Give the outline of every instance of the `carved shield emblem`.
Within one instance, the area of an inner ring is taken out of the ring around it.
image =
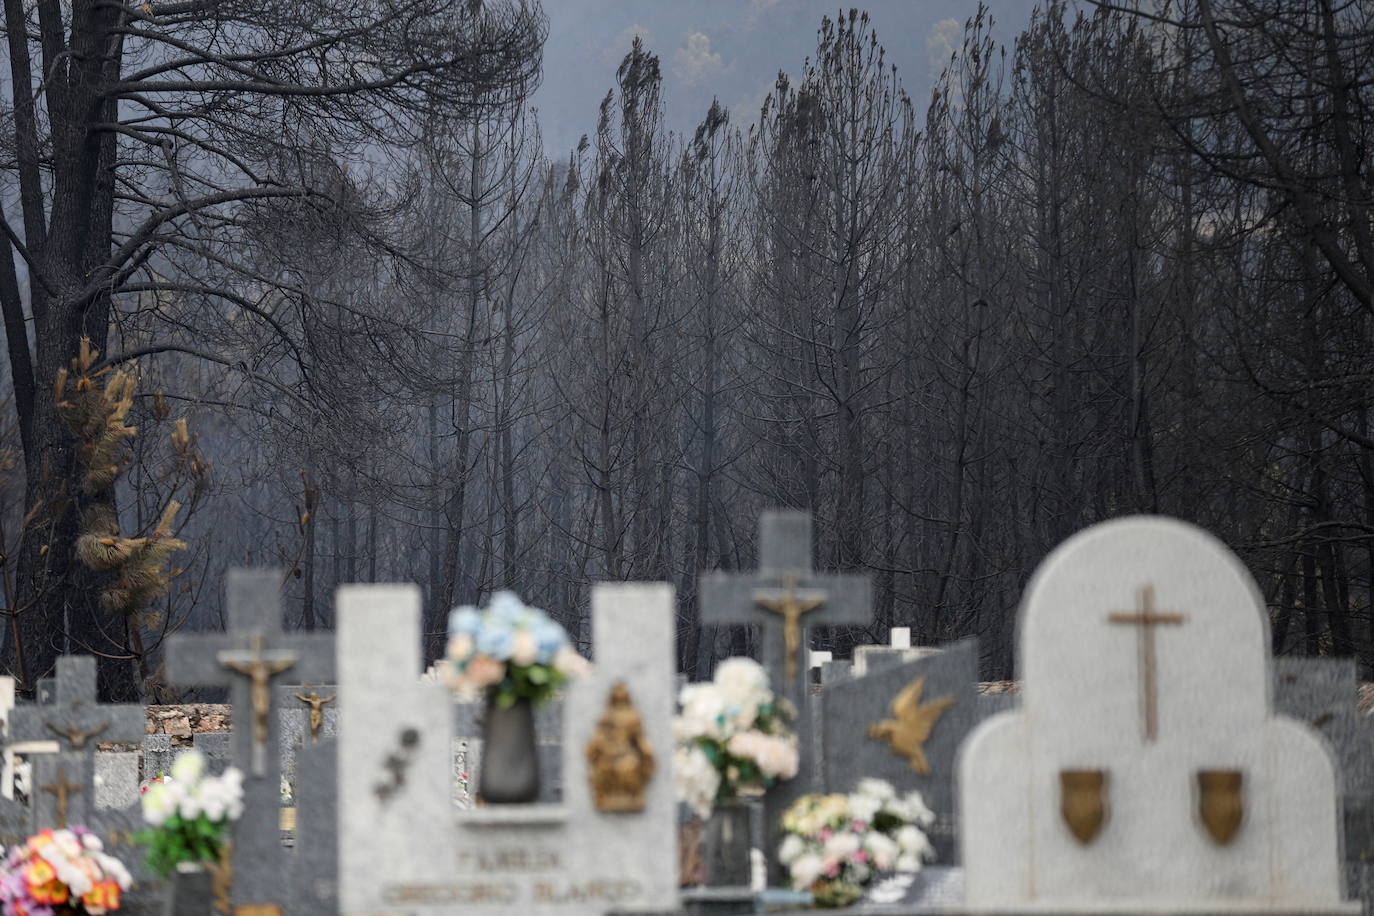
[[[1061,814],[1068,829],[1080,844],[1087,845],[1094,840],[1105,823],[1107,814],[1106,793],[1106,772],[1099,770],[1065,770],[1060,772],[1061,794]]]
[[[1199,794],[1198,810],[1201,821],[1212,840],[1219,845],[1230,844],[1242,824],[1244,815],[1243,782],[1242,772],[1235,770],[1201,770],[1197,775]]]

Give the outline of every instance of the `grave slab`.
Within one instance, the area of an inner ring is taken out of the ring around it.
[[[821,696],[825,754],[822,768],[824,792],[851,792],[861,777],[885,779],[902,792],[919,791],[938,820],[925,831],[936,849],[938,864],[954,864],[957,850],[954,782],[956,755],[965,737],[982,719],[977,696],[978,641],[968,638],[918,660],[902,662],[829,686]],[[920,683],[919,695],[913,701],[914,685]],[[890,738],[882,736],[892,731],[899,732]]]

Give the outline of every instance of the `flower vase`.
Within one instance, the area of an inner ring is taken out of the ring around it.
[[[212,916],[214,899],[211,873],[203,864],[195,862],[182,862],[167,878],[165,916]]]
[[[502,707],[492,699],[488,699],[483,724],[483,739],[481,769],[478,790],[481,801],[487,804],[520,804],[534,802],[540,793],[539,772],[533,704],[528,699],[518,699],[510,707]]]
[[[752,820],[753,806],[750,801],[738,799],[720,802],[713,810],[706,824],[703,839],[703,858],[707,887],[750,887],[752,877]]]

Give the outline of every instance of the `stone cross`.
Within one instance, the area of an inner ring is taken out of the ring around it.
[[[26,823],[21,832],[30,834],[46,828],[83,825],[101,837],[108,851],[130,868],[136,887],[124,897],[120,912],[135,916],[162,911],[161,881],[146,866],[146,848],[134,842],[134,835],[143,825],[138,803],[127,809],[99,809],[94,783],[97,742],[136,743],[144,736],[144,707],[136,704],[101,704],[96,701],[96,661],[95,657],[59,657],[47,702],[15,708],[12,715],[13,732],[30,746],[52,739],[53,751],[31,757],[30,804]],[[21,824],[8,823],[0,840],[8,845],[18,840],[10,834]]]
[[[63,656],[58,659],[53,702],[17,707],[11,714],[11,736],[19,742],[56,741],[59,751],[76,753],[93,761],[97,742],[139,742],[145,733],[145,714],[142,704],[98,704],[96,690],[97,665],[94,656]]]
[[[1187,620],[1183,614],[1175,612],[1155,612],[1154,607],[1154,590],[1152,585],[1144,585],[1139,592],[1139,608],[1134,611],[1111,612],[1107,617],[1110,623],[1138,626],[1138,675],[1140,682],[1140,700],[1144,740],[1152,742],[1156,739],[1158,727],[1157,672],[1155,626],[1168,624],[1181,625]]]
[[[234,827],[232,898],[235,907],[286,907],[288,890],[280,840],[280,737],[278,719],[273,710],[274,683],[329,682],[334,678],[333,636],[283,633],[280,569],[232,569],[226,574],[227,632],[210,634],[176,634],[169,638],[166,652],[168,679],[178,685],[228,686],[236,724],[232,733],[233,763],[245,771],[244,812]]]
[[[795,798],[814,789],[817,781],[812,717],[807,697],[808,679],[796,675],[805,666],[800,654],[809,648],[809,626],[868,625],[872,618],[872,582],[867,575],[820,574],[812,570],[812,521],[809,513],[786,510],[764,511],[760,523],[759,570],[755,573],[710,572],[700,576],[699,599],[703,624],[759,625],[762,630],[762,660],[777,696],[787,698],[799,712],[796,728],[800,751],[798,776],[771,789],[765,799],[766,853],[773,864],[770,880],[776,883],[785,879],[774,858],[780,837],[780,815]]]

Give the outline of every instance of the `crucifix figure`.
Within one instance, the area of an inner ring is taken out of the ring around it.
[[[775,851],[781,841],[780,814],[817,779],[812,730],[805,659],[801,656],[810,649],[809,626],[868,626],[872,620],[871,580],[865,575],[825,574],[812,570],[812,520],[807,512],[774,510],[762,514],[759,531],[759,569],[755,572],[712,572],[701,575],[699,593],[702,624],[757,625],[761,631],[760,656],[778,699],[786,699],[800,712],[793,726],[798,738],[800,755],[798,777],[777,784],[765,795],[765,822],[770,826],[766,847]],[[774,860],[770,862],[770,881],[785,883],[785,870]]]
[[[1154,608],[1154,591],[1152,585],[1144,585],[1139,592],[1139,609],[1132,611],[1110,612],[1108,622],[1138,626],[1138,666],[1140,682],[1141,711],[1144,737],[1147,742],[1152,742],[1156,739],[1158,726],[1155,627],[1161,625],[1182,625],[1186,619],[1185,615],[1175,612],[1156,612]]]
[[[289,650],[265,650],[265,635],[259,633],[252,636],[252,648],[246,652],[239,650],[218,652],[217,658],[223,667],[248,677],[251,683],[251,698],[254,720],[254,738],[252,758],[252,769],[255,776],[265,773],[267,736],[271,703],[270,678],[295,666],[298,659],[297,653]]]
[[[784,576],[783,589],[757,589],[754,594],[754,600],[757,605],[780,615],[783,619],[784,648],[786,653],[785,666],[786,683],[794,682],[798,665],[797,660],[801,647],[801,616],[823,606],[826,600],[826,593],[818,590],[797,591],[797,575]]]
[[[63,727],[50,722],[45,722],[46,727],[55,734],[61,737],[65,737],[72,748],[77,750],[84,749],[86,741],[104,732],[109,726],[109,722],[102,722],[89,729],[82,729],[78,726],[72,725]]]
[[[67,827],[68,800],[70,795],[79,794],[82,790],[80,784],[67,782],[65,767],[58,766],[57,779],[52,783],[39,786],[43,792],[53,795],[56,800],[56,825],[59,829]]]
[[[318,691],[312,690],[311,694],[305,695],[298,693],[293,694],[294,697],[310,707],[309,720],[311,743],[317,743],[319,732],[323,723],[323,706],[335,700],[337,695],[331,695],[327,697],[320,697]]]

